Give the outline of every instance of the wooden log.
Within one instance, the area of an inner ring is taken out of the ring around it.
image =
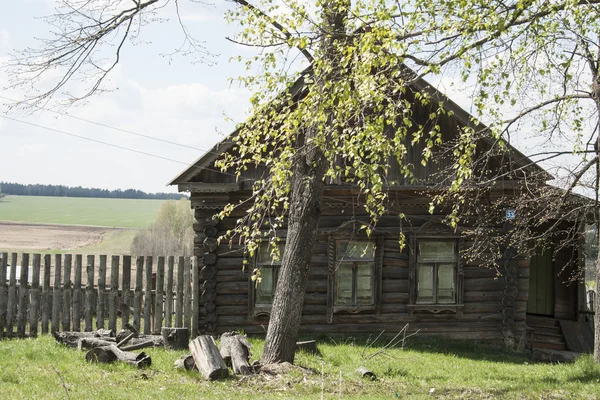
[[[190,272],[191,274],[190,262],[190,258],[186,256],[184,263],[184,280],[183,278],[184,286],[183,306],[184,308],[184,317],[183,326],[187,328],[191,328],[191,314],[192,310],[191,297],[191,279]]]
[[[131,285],[131,256],[123,256],[122,294],[121,306],[122,316],[122,326],[129,324],[130,312],[130,307],[132,306]]]
[[[79,340],[86,338],[94,338],[116,343],[116,340],[114,332],[106,329],[102,329],[95,332],[76,332],[72,331],[68,332],[54,332],[53,335],[57,343],[63,344],[70,347],[77,348],[79,347]]]
[[[43,285],[42,289],[41,312],[41,324],[42,334],[47,334],[49,330],[49,323],[51,312],[51,308],[50,310],[52,300],[50,284],[51,282],[51,255],[47,253],[44,257],[44,264]]]
[[[17,316],[17,335],[20,339],[25,337],[25,333],[27,321],[27,311],[29,304],[28,274],[29,266],[29,253],[23,253],[22,257],[19,286],[19,294]],[[10,267],[12,268],[16,268],[16,263]]]
[[[11,263],[8,292],[7,308],[6,325],[6,337],[13,337],[13,326],[15,322],[17,302],[18,302],[17,295],[16,273],[17,257],[17,253],[12,253],[11,258]]]
[[[208,266],[210,265],[214,265],[216,262],[218,258],[216,254],[216,253],[211,252],[207,252],[202,255],[203,264]]]
[[[191,291],[192,293],[192,311],[191,332],[193,338],[198,334],[199,325],[200,309],[200,303],[201,301],[200,296],[199,273],[199,269],[200,267],[198,257],[192,257]]]
[[[69,331],[71,322],[71,278],[72,254],[66,254],[64,258],[63,290],[62,313],[62,331]],[[61,263],[61,256],[56,254],[55,259],[55,266]],[[54,330],[57,332],[59,329]],[[54,318],[53,323],[54,325]],[[58,322],[57,327],[58,329]]]
[[[296,352],[301,351],[306,352],[304,353],[310,354],[319,355],[320,353],[318,349],[317,344],[315,340],[311,340],[309,341],[305,341],[297,342],[296,345]]]
[[[39,322],[40,304],[40,283],[41,261],[41,254],[33,254],[32,280],[30,294],[31,303],[29,311],[30,337],[36,337],[37,335]]]
[[[87,255],[87,264],[86,268],[87,276],[86,297],[85,308],[85,326],[84,330],[88,332],[93,330],[93,323],[94,289],[95,255]]]
[[[109,345],[111,346],[98,347],[91,349],[86,355],[86,361],[91,362],[110,363],[118,360],[139,368],[145,368],[151,366],[151,357],[142,352],[138,354],[121,350],[115,345]]]
[[[143,287],[143,275],[144,257],[139,255],[136,259],[136,282],[134,292],[134,303],[133,326],[135,329],[140,330],[141,328],[141,311],[142,307]]]
[[[183,298],[184,278],[184,274],[185,266],[184,257],[179,257],[177,267],[177,286],[176,290],[175,313],[175,327],[183,327]]]
[[[146,256],[146,264],[144,302],[144,334],[152,334],[152,320],[151,316],[152,300],[152,282],[153,260],[152,256]]]
[[[113,255],[111,259],[111,280],[110,284],[109,307],[109,329],[116,331],[117,321],[118,294],[119,270],[119,256]]]
[[[206,237],[203,241],[203,248],[208,252],[213,252],[217,249],[218,245],[218,242],[216,238],[212,237]]]
[[[188,371],[194,370],[198,370],[195,363],[194,359],[192,355],[182,355],[179,359],[174,362],[174,367],[177,369],[184,369]]]
[[[165,292],[165,321],[164,323],[165,327],[172,327],[173,313],[173,289],[174,267],[174,257],[169,255],[167,262],[167,271]]]
[[[361,376],[362,379],[366,378],[375,381],[377,378],[375,374],[370,370],[363,366],[362,366],[358,368],[357,371]]]
[[[154,319],[153,334],[159,334],[161,333],[163,317],[164,297],[164,274],[165,260],[164,256],[159,256],[157,262],[156,283],[154,309]]]
[[[72,309],[73,307],[72,327],[73,331],[80,331],[81,315],[81,305],[82,301],[81,294],[82,268],[82,255],[77,254],[75,258],[75,269],[74,273],[73,294],[73,302]]]
[[[96,325],[97,329],[104,329],[105,309],[106,283],[107,257],[106,255],[100,255],[99,259],[98,280],[97,312],[97,320]]]
[[[251,375],[252,371],[250,366],[249,361],[251,355],[250,350],[252,346],[248,341],[246,337],[236,332],[226,332],[221,337],[221,349],[220,353],[225,363],[231,365],[235,374]]]
[[[190,336],[189,329],[185,328],[179,328],[163,327],[161,331],[162,336],[164,343],[165,349],[178,350],[188,349],[189,338]]]
[[[6,283],[6,274],[8,263],[8,253],[4,252],[5,253],[0,254],[1,258],[0,259],[0,339],[4,338],[5,335],[4,332],[7,316],[8,290]]]
[[[189,347],[196,365],[198,369],[205,379],[213,380],[227,377],[229,373],[228,369],[223,359],[220,354],[218,349],[212,336],[202,335],[190,342]]]
[[[115,338],[107,338],[107,339],[92,337],[83,337],[78,340],[77,345],[78,350],[88,350],[97,347],[109,346],[116,343]]]

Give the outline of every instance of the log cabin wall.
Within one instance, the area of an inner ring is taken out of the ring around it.
[[[410,240],[402,251],[399,247],[399,232],[404,232],[409,238],[424,234],[428,237],[444,237],[448,232],[435,232],[435,217],[428,214],[426,198],[414,195],[402,197],[401,206],[405,214],[409,215],[410,226],[401,226],[399,217],[383,217],[379,222],[371,240],[380,244],[381,268],[376,285],[379,292],[375,309],[356,312],[332,312],[331,301],[330,271],[331,267],[329,244],[332,238],[368,239],[352,229],[352,220],[361,220],[360,209],[349,208],[336,200],[344,201],[353,198],[354,194],[338,188],[330,188],[326,194],[327,198],[319,227],[320,233],[313,253],[300,330],[305,333],[377,333],[383,331],[394,334],[408,323],[411,331],[419,330],[419,335],[438,335],[458,339],[472,339],[503,344],[508,328],[516,346],[525,344],[525,319],[529,281],[529,259],[517,259],[517,293],[510,306],[508,325],[506,315],[506,281],[497,271],[483,267],[479,261],[460,262],[461,281],[460,288],[461,307],[453,310],[422,311],[411,308],[411,255],[416,250]],[[192,205],[195,209],[196,222],[194,226],[196,234],[194,255],[207,257],[212,265],[199,265],[207,272],[212,268],[215,273],[200,273],[202,297],[210,301],[201,307],[200,332],[218,333],[243,329],[245,333],[261,335],[266,334],[268,315],[253,315],[252,259],[244,271],[244,248],[236,243],[220,243],[213,252],[207,252],[205,230],[207,218],[217,212],[219,204],[237,200],[247,195],[244,191],[226,194],[192,193]],[[240,211],[216,224],[218,237],[233,228],[237,219],[244,214]],[[468,247],[470,243],[461,241],[461,246]],[[280,234],[285,238],[285,230]]]

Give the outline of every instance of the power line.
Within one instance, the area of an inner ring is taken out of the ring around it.
[[[208,150],[203,149],[188,145],[175,142],[136,132],[116,127],[99,122],[68,114],[63,113],[50,109],[44,107],[36,106],[32,106],[39,110],[43,110],[49,112],[62,116],[89,123],[109,129],[112,129],[120,132],[129,134],[177,146],[194,150],[201,151],[207,153],[215,153]],[[1,99],[15,103],[19,103],[19,101],[0,95],[0,99]]]

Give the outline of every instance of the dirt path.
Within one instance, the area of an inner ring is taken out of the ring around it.
[[[105,234],[119,229],[105,227],[66,225],[36,224],[31,224],[8,222],[0,222],[0,249],[26,250],[28,249],[51,250],[71,250],[92,245],[101,242],[104,238]]]

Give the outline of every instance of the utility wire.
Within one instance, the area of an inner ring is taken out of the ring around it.
[[[59,112],[48,108],[37,106],[32,106],[37,109],[53,113],[61,116],[71,118],[80,121],[89,123],[106,128],[133,135],[181,147],[204,152],[217,154],[216,152],[212,152],[207,150],[184,144],[179,143],[132,131],[112,126],[99,122],[72,115]],[[1,99],[15,103],[19,103],[19,101],[0,95],[0,99]]]

